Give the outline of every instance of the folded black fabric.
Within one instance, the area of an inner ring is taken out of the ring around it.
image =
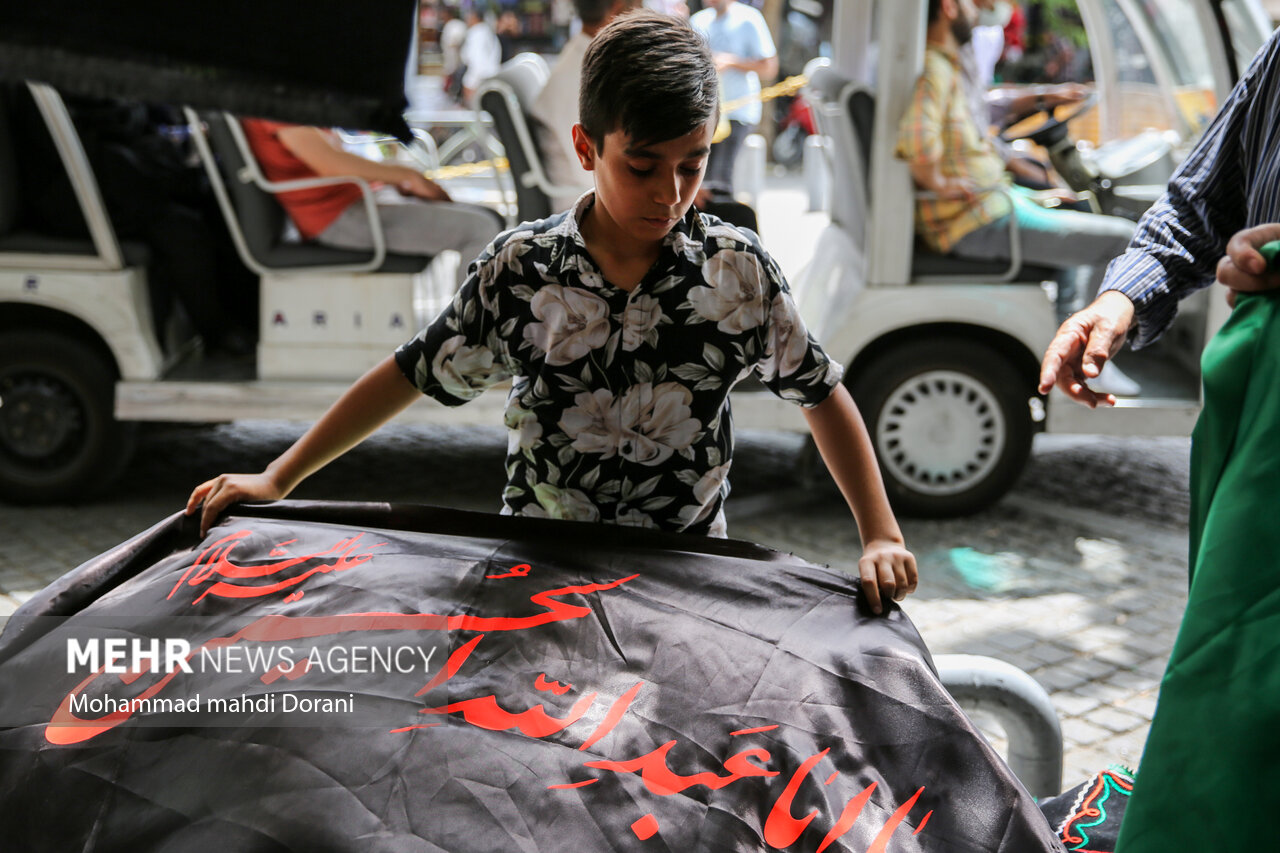
[[[1061,849],[1034,802],[940,686],[923,642],[900,609],[870,615],[854,579],[748,543],[604,526],[392,505],[283,502],[239,509],[199,542],[192,520],[177,516],[69,573],[23,606],[0,636],[0,824],[12,849],[395,851],[636,850],[705,851],[1044,851]],[[125,657],[106,669],[114,637]]]

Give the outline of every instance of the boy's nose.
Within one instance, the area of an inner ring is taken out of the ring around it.
[[[673,207],[679,204],[681,196],[681,182],[677,173],[664,177],[657,182],[654,199],[661,204]]]

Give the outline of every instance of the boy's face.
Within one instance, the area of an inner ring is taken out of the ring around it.
[[[593,172],[596,191],[596,204],[622,233],[643,244],[660,241],[688,211],[700,186],[715,127],[713,120],[689,134],[659,143],[635,143],[621,130],[605,134],[602,152],[579,124],[573,128],[574,147],[584,169]]]

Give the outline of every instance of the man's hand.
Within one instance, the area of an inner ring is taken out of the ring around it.
[[[405,176],[395,184],[402,195],[434,201],[451,201],[450,196],[443,188],[423,175],[411,169],[405,168]]]
[[[1036,191],[1032,197],[1035,202],[1046,208],[1056,208],[1063,204],[1074,204],[1080,200],[1071,190],[1055,187],[1047,190]]]
[[[1053,180],[1048,168],[1038,161],[1027,157],[1015,156],[1006,162],[1006,170],[1015,176],[1039,184],[1052,184]]]
[[[200,537],[205,537],[219,515],[233,503],[248,501],[269,501],[282,499],[288,493],[276,483],[266,472],[258,474],[224,474],[203,483],[196,487],[189,498],[184,513],[191,516],[203,502],[200,523]]]
[[[1089,88],[1078,83],[1067,83],[1054,86],[1043,95],[1043,100],[1049,107],[1053,107],[1080,102],[1089,96],[1090,92]]]
[[[978,186],[972,178],[953,177],[944,180],[938,184],[937,193],[939,199],[964,201],[970,203],[976,202]]]
[[[863,590],[873,611],[878,614],[883,610],[882,600],[891,599],[900,601],[907,595],[915,591],[918,584],[918,573],[915,558],[901,542],[882,540],[870,540],[864,547],[862,556],[859,561],[859,572]]]
[[[1130,299],[1118,291],[1105,291],[1092,304],[1068,318],[1060,327],[1047,349],[1042,361],[1039,388],[1040,394],[1045,394],[1056,385],[1071,398],[1094,409],[1098,404],[1114,406],[1114,395],[1094,392],[1087,387],[1086,382],[1098,376],[1104,364],[1120,350],[1133,320],[1134,306]]]
[[[1274,289],[1280,287],[1280,273],[1267,271],[1267,262],[1257,250],[1267,243],[1280,239],[1280,224],[1269,223],[1240,231],[1229,240],[1226,254],[1220,260],[1217,267],[1217,281],[1228,288],[1227,301],[1234,306],[1236,294],[1240,292],[1254,292]]]

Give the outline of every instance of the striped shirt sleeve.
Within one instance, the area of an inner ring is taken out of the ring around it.
[[[1249,174],[1259,171],[1251,160],[1262,155],[1251,143],[1258,134],[1258,115],[1268,99],[1276,97],[1277,68],[1272,66],[1280,39],[1274,36],[1249,67],[1197,145],[1172,178],[1165,193],[1141,219],[1128,251],[1110,263],[1101,290],[1119,290],[1135,303],[1136,334],[1130,342],[1135,350],[1154,342],[1168,327],[1176,314],[1178,300],[1214,282],[1216,266],[1230,237],[1262,213],[1264,222],[1276,217],[1276,211],[1250,211]]]

